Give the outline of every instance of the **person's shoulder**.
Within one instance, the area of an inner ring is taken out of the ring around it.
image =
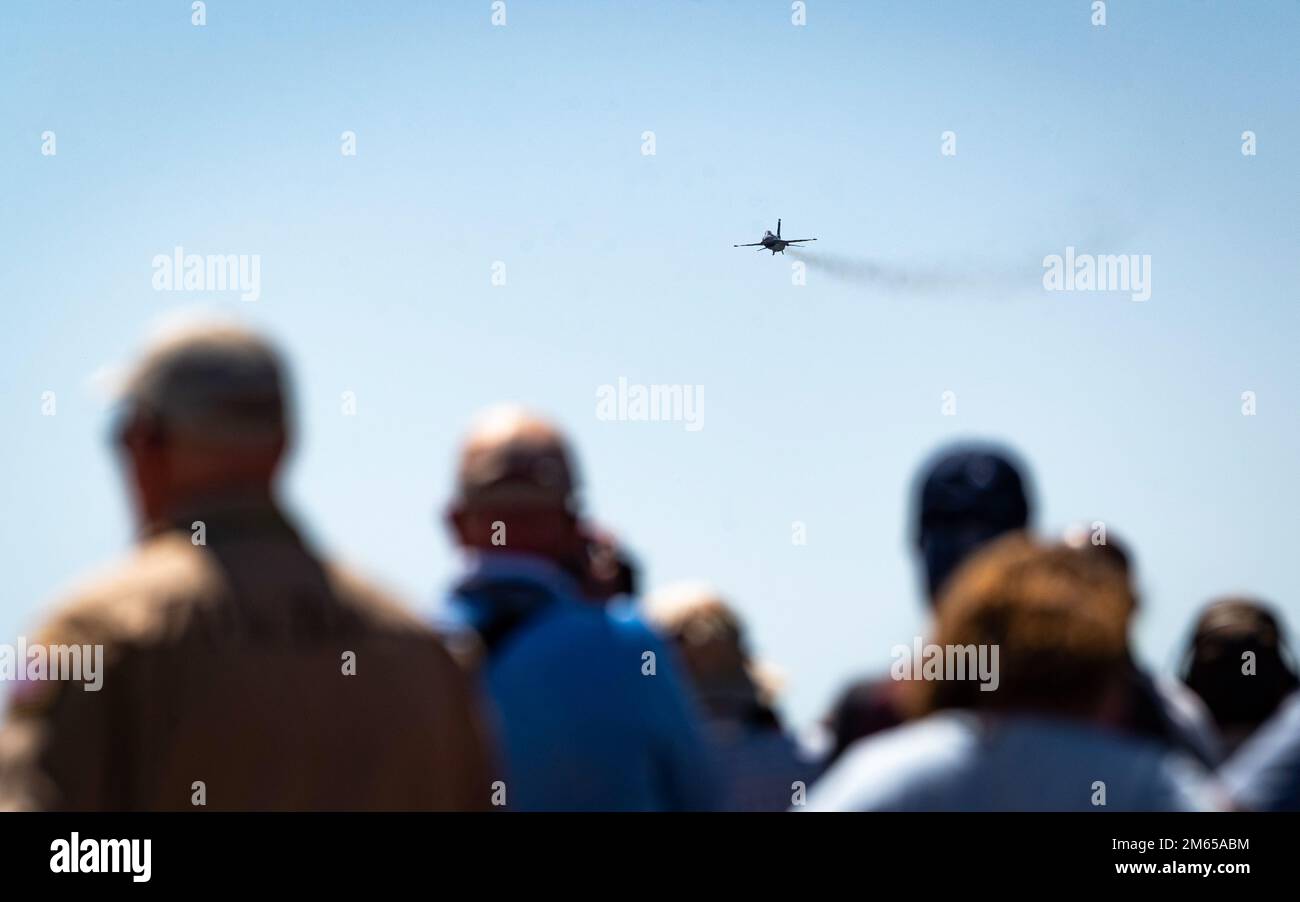
[[[972,718],[961,714],[939,714],[878,733],[853,744],[818,782],[809,800],[808,810],[878,810],[909,807],[909,800],[935,782],[956,775],[969,760],[977,742],[977,731]]]
[[[568,672],[621,672],[640,673],[650,659],[657,672],[671,673],[672,669],[666,662],[671,656],[660,638],[634,614],[584,600],[565,597],[523,626],[495,656],[494,667],[499,672],[532,672],[539,667],[558,667]]]
[[[1300,772],[1300,691],[1296,691],[1284,699],[1269,719],[1262,724],[1245,741],[1223,767],[1225,773],[1249,772],[1267,766],[1284,763]]]
[[[602,608],[602,615],[607,627],[621,641],[645,649],[659,649],[664,642],[657,632],[630,606],[616,605]]]
[[[635,662],[639,671],[650,665],[655,673],[666,674],[670,683],[678,683],[683,673],[677,650],[668,642],[630,606],[615,605],[601,609],[601,640],[607,642],[616,660]]]
[[[1188,754],[1178,751],[1164,751],[1155,769],[1157,777],[1151,781],[1150,790],[1153,797],[1150,807],[1154,810],[1191,811],[1229,811],[1235,806],[1231,796],[1218,776],[1210,772],[1198,761]]]
[[[1232,804],[1218,777],[1188,752],[1161,742],[1139,737],[1108,738],[1111,757],[1106,759],[1100,749],[1090,762],[1108,761],[1105,769],[1111,772],[1107,804],[1120,810],[1161,811],[1215,811],[1228,810]],[[1095,767],[1100,779],[1102,771]]]
[[[978,743],[979,728],[976,716],[958,712],[944,712],[902,725],[856,743],[846,756],[846,763],[882,763],[905,760],[921,766],[930,767],[959,759]]]
[[[528,632],[533,638],[544,639],[562,633],[577,641],[587,641],[605,646],[634,647],[644,650],[656,650],[662,645],[658,635],[630,608],[606,605],[578,598],[566,597],[559,599],[531,624]]]
[[[47,644],[150,644],[171,635],[212,595],[216,582],[211,563],[183,534],[167,533],[145,540],[122,560],[81,580],[55,604],[38,633],[38,641]]]
[[[1105,784],[1107,805],[1116,810],[1159,811],[1196,811],[1219,810],[1227,806],[1227,798],[1209,771],[1191,755],[1165,741],[1086,723],[1022,718],[1013,727],[1019,740],[1040,750],[1044,757],[1057,762],[1060,767]]]
[[[455,634],[428,622],[387,588],[348,565],[327,560],[323,566],[332,601],[344,611],[342,630],[356,646],[377,650],[388,659],[386,667],[389,673],[403,673],[403,679],[430,689],[439,686],[463,685],[462,680],[480,665],[477,656],[457,646]]]
[[[431,627],[393,593],[351,567],[332,560],[324,565],[332,596],[350,612],[367,631],[401,637],[426,638],[435,634]]]
[[[1300,690],[1285,699],[1273,716],[1249,736],[1220,770],[1224,784],[1238,805],[1250,809],[1300,809]]]

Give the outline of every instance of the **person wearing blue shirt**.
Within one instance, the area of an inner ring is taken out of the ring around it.
[[[551,424],[515,408],[490,410],[471,431],[461,454],[456,494],[448,512],[449,525],[468,558],[466,571],[451,592],[447,612],[460,631],[462,650],[467,637],[492,709],[500,761],[494,801],[509,810],[700,810],[717,808],[720,793],[713,757],[692,700],[679,677],[672,652],[638,619],[605,602],[625,588],[627,569],[608,543],[598,542],[577,512],[575,473],[564,437]]]

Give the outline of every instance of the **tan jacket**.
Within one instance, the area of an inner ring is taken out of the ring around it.
[[[32,642],[104,645],[102,689],[88,693],[79,681],[16,683],[5,728],[0,734],[0,809],[121,810],[195,810],[201,782],[207,810],[483,809],[490,805],[488,752],[465,678],[432,632],[376,589],[311,555],[282,516],[266,502],[208,505],[153,533],[120,568],[76,594]],[[202,521],[207,545],[194,544],[194,521]],[[353,660],[355,676],[344,673]]]

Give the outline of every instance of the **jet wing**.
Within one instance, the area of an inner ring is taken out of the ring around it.
[[[816,238],[810,238],[808,239],[795,239],[791,240],[787,239],[781,239],[787,244],[794,244],[807,242],[812,241],[816,241]]]
[[[733,247],[763,246],[762,242],[757,243],[745,244],[734,244]]]

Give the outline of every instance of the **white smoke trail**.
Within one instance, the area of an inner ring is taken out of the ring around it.
[[[805,263],[810,272],[820,273],[838,281],[876,287],[903,294],[935,294],[954,291],[999,291],[1032,284],[1032,273],[1025,277],[1010,272],[996,273],[943,267],[894,265],[877,262],[871,259],[817,251],[810,248],[788,247],[787,253]]]

